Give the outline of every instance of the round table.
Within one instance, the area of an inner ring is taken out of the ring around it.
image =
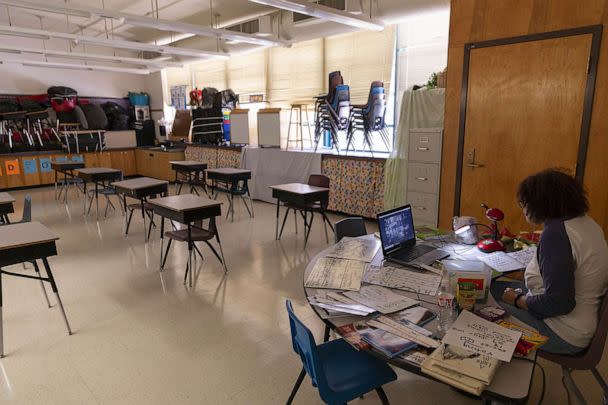
[[[525,403],[529,396],[536,353],[528,357],[530,361],[526,361],[514,359],[509,363],[503,364],[499,367],[491,383],[482,394],[481,398],[488,403],[492,400]],[[350,316],[327,319],[323,314],[323,310],[311,304],[312,309],[328,328],[338,335],[337,327],[370,318],[358,316]],[[421,372],[421,368],[398,357],[390,359],[380,352],[372,348],[369,352],[396,367],[435,380],[434,378]],[[396,289],[390,289],[394,292],[419,300],[423,306],[437,313],[438,309],[436,302],[436,297],[409,292]],[[328,254],[334,246],[330,246],[313,257],[306,267],[303,276],[303,285],[318,260]],[[382,265],[384,261],[382,250],[381,247],[370,264],[374,265]],[[303,287],[306,298],[313,296],[321,290],[319,289]],[[437,331],[437,318],[423,326],[430,331]],[[493,297],[489,295],[489,305],[495,305]],[[367,235],[360,238],[375,238],[375,235]],[[402,267],[397,264],[391,263],[391,267]]]

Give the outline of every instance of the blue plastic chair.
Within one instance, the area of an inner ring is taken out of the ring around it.
[[[291,301],[287,300],[286,305],[290,320],[293,349],[301,358],[303,366],[286,405],[291,404],[306,374],[310,376],[313,386],[318,388],[321,399],[328,404],[345,404],[349,401],[358,398],[375,389],[383,404],[390,404],[382,387],[386,383],[396,380],[397,376],[388,364],[366,352],[357,351],[341,338],[317,346],[311,332],[294,314]]]

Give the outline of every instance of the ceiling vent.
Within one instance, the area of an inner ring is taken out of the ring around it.
[[[272,28],[271,15],[266,15],[254,20],[243,22],[243,23],[227,27],[225,28],[231,31],[244,33],[253,35],[266,36],[271,36],[273,33]]]
[[[353,3],[353,5],[357,5],[358,7],[353,7],[355,12],[357,8],[360,10],[360,2],[357,0],[351,0],[347,2],[347,0],[319,0],[312,3],[314,3],[332,8],[343,11],[350,11],[350,4],[347,9],[347,3]],[[293,12],[293,25],[305,25],[314,22],[318,22],[319,19],[312,17],[308,15]]]

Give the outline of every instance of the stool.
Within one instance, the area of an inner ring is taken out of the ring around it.
[[[303,138],[304,124],[308,129],[308,141],[312,149],[312,135],[309,115],[308,112],[308,104],[291,104],[290,116],[290,120],[288,128],[287,145],[287,149],[289,149],[290,143],[295,143],[297,148],[298,142],[300,145],[300,149],[303,150]],[[291,131],[292,125],[296,126],[295,133],[295,137],[292,141],[291,136]],[[306,122],[303,121],[303,113],[306,117]],[[294,118],[294,111],[297,112],[296,113]]]

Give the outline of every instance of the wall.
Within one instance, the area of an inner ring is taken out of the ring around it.
[[[129,91],[142,91],[144,87],[144,76],[140,75],[109,72],[103,72],[34,67],[23,66],[19,64],[3,63],[0,67],[0,93],[7,94],[37,94],[46,93],[48,87],[59,85],[68,86],[75,89],[82,96],[119,97],[125,97]]]
[[[448,72],[446,96],[445,127],[442,162],[440,205],[440,227],[451,227],[451,220],[453,209],[461,88],[463,69],[464,45],[465,43],[600,24],[606,24],[608,20],[608,0],[503,0],[499,1],[485,0],[452,0],[448,56]],[[603,226],[605,232],[608,233],[608,165],[604,154],[608,149],[608,117],[605,112],[608,107],[608,29],[604,26],[598,69],[584,182],[588,192],[591,208],[590,215]],[[512,164],[517,164],[515,157]]]

